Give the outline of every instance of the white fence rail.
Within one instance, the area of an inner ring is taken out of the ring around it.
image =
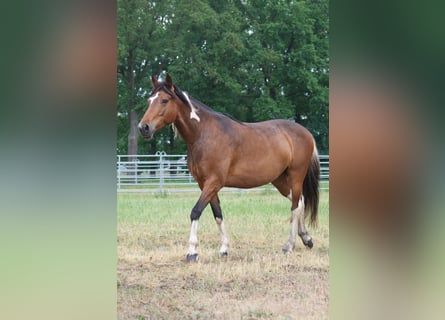
[[[164,152],[158,152],[154,155],[117,155],[117,192],[138,192],[163,193],[190,192],[199,192],[199,187],[187,168],[187,155],[169,155]],[[320,179],[321,177],[320,189],[325,190],[329,189],[329,155],[320,155]],[[273,186],[268,185],[260,188],[248,189],[254,191],[273,189]],[[233,191],[244,192],[246,189],[224,188],[223,191]]]

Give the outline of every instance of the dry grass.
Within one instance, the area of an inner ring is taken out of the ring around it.
[[[314,240],[314,249],[305,249],[299,238],[294,252],[288,255],[282,254],[281,249],[287,240],[290,228],[288,221],[290,213],[290,202],[276,193],[267,193],[221,194],[221,202],[227,230],[230,238],[229,256],[224,258],[218,257],[219,235],[210,210],[206,209],[201,218],[199,228],[199,263],[186,264],[185,259],[190,224],[189,217],[190,211],[198,195],[173,195],[164,197],[138,194],[120,194],[118,200],[118,319],[328,319],[328,272],[329,268],[328,193],[321,193],[318,230],[309,230]]]

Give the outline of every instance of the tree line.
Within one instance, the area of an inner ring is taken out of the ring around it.
[[[328,131],[328,104],[329,72],[328,40],[329,28],[327,0],[308,0],[304,1],[282,0],[271,1],[267,0],[168,0],[158,1],[136,0],[118,0],[118,61],[117,65],[118,105],[117,123],[118,127],[117,152],[121,154],[152,154],[160,150],[171,154],[186,152],[185,142],[175,139],[171,126],[160,130],[150,142],[143,141],[137,131],[137,124],[147,108],[147,100],[151,90],[151,75],[165,76],[167,71],[178,86],[213,109],[230,115],[242,121],[252,122],[278,118],[290,119],[308,128],[315,137],[320,153],[328,153],[329,146]]]

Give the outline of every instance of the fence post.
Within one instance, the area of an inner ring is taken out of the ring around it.
[[[120,190],[121,184],[121,156],[119,155],[117,155],[118,159],[117,171],[118,183],[118,191]]]
[[[160,191],[161,195],[163,194],[164,190],[163,188],[164,184],[164,167],[163,158],[166,154],[166,152],[162,151],[157,151],[156,154],[157,155],[160,157],[159,161],[160,165],[159,169],[160,181]]]
[[[134,170],[135,182],[136,186],[138,183],[138,161],[139,161],[137,157],[135,160]]]

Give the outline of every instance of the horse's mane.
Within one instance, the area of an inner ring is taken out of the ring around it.
[[[212,109],[208,106],[200,101],[195,99],[195,98],[189,96],[190,99],[194,106],[198,108],[198,110],[200,109],[204,109],[216,115],[230,118],[232,120],[241,124],[245,124],[243,122],[235,118],[231,115],[226,113],[216,111]]]
[[[166,82],[161,82],[153,89],[152,94],[153,94],[160,90],[162,90],[169,94],[169,95],[174,96],[174,94],[175,93],[184,104],[188,105],[188,100],[186,97],[185,93],[180,88],[175,85],[173,85],[174,91],[174,93],[167,87],[165,83]],[[227,117],[234,121],[239,122],[237,123],[243,124],[243,122],[226,113],[218,112],[214,110],[202,102],[192,97],[187,94],[191,103],[198,109],[198,111],[203,109],[213,114]]]

